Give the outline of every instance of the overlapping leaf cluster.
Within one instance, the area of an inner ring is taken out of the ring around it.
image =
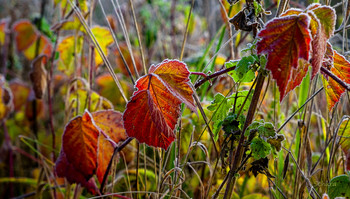
[[[137,88],[127,106],[123,115],[124,125],[127,134],[131,137],[135,137],[139,142],[147,144],[151,146],[167,149],[171,143],[175,138],[174,129],[180,114],[180,105],[183,101],[192,111],[196,112],[196,108],[193,97],[193,90],[190,84],[189,75],[190,74],[185,63],[175,60],[166,60],[156,66],[152,65],[149,70],[149,74],[142,77],[136,82],[135,88]]]
[[[319,73],[321,67],[325,65],[339,78],[348,84],[350,81],[348,74],[350,70],[350,63],[343,57],[335,51],[332,51],[330,44],[327,51],[327,41],[333,34],[335,27],[335,21],[336,17],[334,9],[328,6],[323,6],[319,4],[312,4],[304,10],[296,9],[291,9],[282,14],[281,17],[275,18],[265,25],[267,26],[257,35],[262,39],[257,44],[257,50],[258,54],[268,54],[268,58],[266,66],[272,73],[273,80],[275,79],[280,91],[281,102],[288,92],[292,90],[301,83],[302,79],[306,76],[309,66],[311,66],[311,78],[314,78],[317,73]],[[334,81],[329,79],[327,75],[323,74],[325,76],[324,81],[324,85],[326,92],[329,111],[333,108],[336,102],[338,102],[341,95],[345,90]]]
[[[122,123],[122,117],[121,113],[111,110],[101,111],[90,113],[86,110],[82,116],[77,116],[70,121],[65,128],[62,139],[62,145],[59,157],[56,162],[55,171],[59,177],[66,177],[70,183],[77,183],[81,184],[93,193],[99,192],[92,176],[96,175],[100,183],[101,183],[111,157],[115,148],[115,144],[126,139],[126,135]]]

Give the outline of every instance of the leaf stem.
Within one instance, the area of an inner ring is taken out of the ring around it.
[[[207,76],[203,79],[199,81],[197,83],[196,82],[194,86],[196,89],[207,81],[219,76],[235,69],[237,67],[229,67],[231,68],[226,68],[218,71],[212,74]],[[191,72],[191,74],[193,74],[196,72]]]

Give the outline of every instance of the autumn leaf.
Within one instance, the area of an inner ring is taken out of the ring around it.
[[[122,122],[122,114],[113,110],[101,111],[91,113],[86,110],[82,116],[77,116],[70,121],[65,128],[62,138],[62,146],[60,154],[56,162],[55,171],[59,177],[66,177],[70,183],[79,183],[93,193],[98,191],[92,176],[96,174],[100,182],[102,182],[103,177],[114,151],[114,144],[126,139],[126,134]]]
[[[123,115],[124,127],[129,137],[135,137],[139,142],[144,143],[150,146],[159,147],[167,149],[171,143],[175,140],[175,135],[173,131],[177,122],[177,120],[180,115],[180,106],[181,102],[168,91],[158,78],[151,75],[147,75],[140,79],[137,84],[145,83],[150,85],[148,89],[137,91],[128,103],[125,111]]]
[[[94,26],[91,30],[102,49],[103,53],[107,55],[107,47],[113,42],[113,38],[108,28],[97,26],[95,28]],[[98,66],[102,64],[103,62],[103,61],[96,48],[94,52],[95,54],[95,65]]]
[[[13,30],[15,31],[15,39],[16,47],[18,51],[22,51],[28,48],[36,41],[39,35],[39,34],[36,29],[33,25],[29,20],[19,20],[21,21],[17,21],[13,26]]]
[[[99,88],[97,91],[98,91],[100,95],[110,100],[113,105],[122,106],[123,110],[125,107],[125,102],[123,98],[120,93],[119,89],[116,87],[115,82],[112,77],[109,73],[105,73],[96,77],[95,81]],[[125,94],[128,95],[128,94],[133,92],[133,85],[129,83],[131,82],[124,80],[126,79],[120,78],[120,82]]]
[[[189,75],[190,73],[187,68],[186,64],[177,60],[164,60],[163,62],[155,66],[153,65],[150,67],[149,72],[154,74],[158,76],[160,80],[171,93],[182,102],[188,106],[193,112],[197,113],[196,107],[194,103],[193,94],[193,90],[190,84]],[[140,90],[148,85],[142,85],[142,87],[138,87]]]
[[[7,117],[12,110],[13,110],[12,95],[11,90],[6,87],[5,86],[5,79],[0,73],[0,122]]]
[[[70,107],[75,110],[78,108],[78,113],[76,114],[80,114],[83,113],[85,109],[89,107],[89,103],[90,104],[90,108],[89,110],[93,112],[95,111],[102,110],[113,109],[113,106],[111,102],[107,99],[101,96],[97,93],[94,91],[89,92],[87,89],[79,88],[78,89],[73,91],[69,97],[69,107]],[[89,102],[88,98],[89,99],[91,100]]]
[[[58,69],[64,73],[68,76],[72,75],[75,69],[74,64],[74,60],[76,59],[80,60],[79,57],[76,57],[75,50],[80,53],[82,46],[83,42],[83,38],[80,36],[77,37],[73,36],[68,36],[63,39],[58,45],[57,50],[59,52]]]
[[[291,72],[290,79],[287,84],[285,92],[286,94],[291,91],[298,86],[299,86],[306,75],[310,66],[310,63],[307,61],[303,59],[299,59],[299,64],[298,68],[292,68]]]
[[[121,52],[123,55],[126,62],[129,67],[130,71],[132,75],[135,75],[135,71],[133,65],[132,58],[125,42],[120,42],[119,45]],[[113,48],[113,54],[114,54],[117,67],[121,69],[121,72],[125,75],[129,75],[125,67],[125,65],[119,52],[117,48]],[[139,52],[135,50],[133,50],[133,54],[136,67],[136,68],[139,73],[142,68],[142,61]]]
[[[32,82],[33,86],[33,89],[35,93],[36,98],[41,99],[42,99],[43,96],[46,89],[47,83],[47,72],[45,68],[44,67],[44,61],[47,57],[44,55],[42,55],[33,60],[32,65],[32,70],[30,74],[30,78]]]
[[[113,142],[118,143],[125,140],[127,137],[123,126],[122,115],[121,113],[116,111],[110,110],[102,110],[104,111],[93,112],[92,115],[96,125],[100,128],[103,133],[100,133],[98,140],[97,163],[97,167],[96,174],[98,179],[101,184],[106,170],[109,162],[113,154],[114,148],[112,144],[110,143],[109,139],[113,140]]]
[[[60,152],[60,153],[55,165],[55,171],[58,177],[64,177],[71,183],[76,183],[80,184],[84,187],[91,193],[94,195],[99,192],[99,191],[96,184],[94,180],[95,179],[91,177],[90,179],[86,180],[85,176],[70,163],[67,159],[66,155],[63,151],[62,148]]]
[[[299,59],[309,60],[309,56],[311,37],[310,30],[308,29],[310,22],[310,18],[308,15],[301,13],[302,14],[280,17],[273,20],[266,24],[266,27],[257,35],[262,39],[257,44],[257,50],[258,54],[268,53],[268,60],[266,66],[272,73],[272,77],[276,80],[280,93],[280,100],[282,101],[287,94],[286,89],[291,77],[291,70],[294,68],[298,68],[299,63]]]
[[[340,98],[345,91],[346,89],[340,85],[334,80],[326,75],[322,73],[323,75],[322,79],[323,81],[323,85],[325,89],[327,101],[327,105],[329,110],[332,110],[334,106],[340,99]],[[348,84],[350,83],[350,62],[346,60],[343,56],[336,51],[333,51],[333,64],[330,69],[331,72],[336,76]]]
[[[149,70],[149,74],[140,78],[136,83],[136,88],[138,89],[133,95],[131,99],[128,103],[125,111],[123,115],[124,127],[128,136],[136,138],[139,142],[147,144],[151,146],[167,149],[172,141],[175,139],[174,129],[180,114],[180,106],[181,102],[185,103],[191,110],[196,111],[193,98],[193,91],[189,81],[189,72],[185,64],[176,60],[166,60],[156,66],[152,65]]]
[[[334,9],[328,6],[316,6],[317,4],[313,6],[314,8],[309,11],[308,10],[309,15],[315,15],[317,19],[316,20],[313,16],[311,21],[315,21],[317,25],[317,31],[312,41],[312,58],[311,63],[312,67],[311,80],[318,73],[322,64],[323,59],[326,51],[327,41],[333,34],[335,27],[335,21],[336,17]],[[311,7],[312,9],[312,4]]]
[[[37,40],[33,43],[26,49],[23,52],[25,56],[28,60],[32,60],[37,57],[35,56],[38,55],[43,54],[47,56],[47,57],[51,57],[52,50],[52,46],[51,42],[46,36],[40,35]],[[38,54],[36,54],[37,45],[39,45],[38,50]],[[38,41],[39,40],[41,41]]]
[[[350,170],[350,122],[349,118],[347,118],[343,120],[339,128],[338,132],[338,136],[342,137],[341,138],[339,142],[340,145],[346,157],[346,168],[349,172]]]
[[[6,35],[9,31],[8,28],[9,22],[9,18],[4,18],[6,19],[1,19],[0,22],[0,46],[3,46],[5,42]]]
[[[81,173],[86,180],[89,180],[96,171],[97,163],[97,140],[100,132],[93,119],[91,115],[88,111],[86,111],[82,116],[78,116],[72,119],[67,125],[64,130],[62,138],[62,149],[65,154],[68,161],[75,169]]]
[[[19,111],[25,105],[29,95],[30,91],[30,87],[24,83],[17,80],[18,81],[14,80],[16,81],[11,81],[9,84],[9,86],[13,94],[13,99],[14,109],[16,112]]]

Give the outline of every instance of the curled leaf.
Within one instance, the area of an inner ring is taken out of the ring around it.
[[[47,85],[47,72],[45,68],[44,67],[44,61],[47,57],[45,55],[41,55],[32,62],[32,70],[30,74],[30,78],[32,82],[36,98],[41,99],[42,99],[43,96],[45,92]]]

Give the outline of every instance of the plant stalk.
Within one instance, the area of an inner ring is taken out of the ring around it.
[[[245,138],[244,133],[248,126],[252,123],[255,113],[262,89],[264,83],[265,77],[265,75],[260,72],[259,73],[257,79],[257,83],[255,89],[249,109],[245,123],[240,135],[240,139],[235,153],[229,174],[228,180],[224,197],[224,199],[231,198],[233,187],[234,189],[235,179],[236,181],[235,175],[237,172],[243,157],[244,148],[243,146]]]

